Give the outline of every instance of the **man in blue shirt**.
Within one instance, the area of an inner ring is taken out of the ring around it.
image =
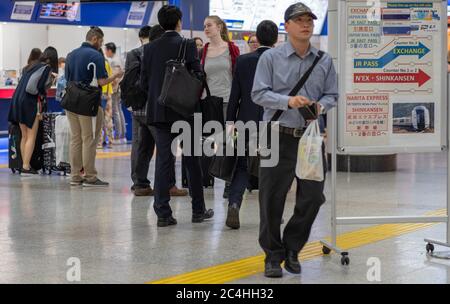
[[[338,96],[337,77],[331,58],[328,54],[324,54],[303,87],[296,96],[287,96],[316,59],[319,51],[311,45],[310,40],[313,34],[315,16],[311,9],[302,3],[298,3],[289,7],[285,13],[285,26],[289,41],[277,48],[266,51],[260,58],[257,68],[252,93],[253,101],[264,108],[264,120],[269,122],[278,110],[282,110],[283,114],[279,117],[279,163],[274,167],[260,167],[259,175],[260,229],[259,243],[266,253],[265,266],[265,277],[282,277],[282,270],[280,264],[285,260],[285,268],[288,272],[299,274],[302,270],[297,256],[308,240],[312,225],[325,198],[323,194],[324,182],[301,180],[295,177],[298,143],[306,125],[306,123],[298,109],[316,103],[318,112],[325,112],[336,105]],[[286,197],[295,178],[297,182],[296,203],[294,213],[284,230],[283,239],[281,237],[280,228]],[[326,169],[326,162],[324,156],[324,172]]]
[[[100,106],[97,117],[92,117],[80,115],[67,111],[67,116],[71,131],[70,157],[71,169],[71,186],[104,187],[110,185],[97,178],[97,172],[95,167],[96,149],[100,136],[101,128],[103,120],[103,111]],[[80,48],[74,50],[67,56],[65,70],[65,76],[67,81],[82,82],[88,85],[92,82],[95,70],[97,81],[99,86],[103,86],[108,84],[121,77],[123,73],[117,73],[109,77],[106,71],[105,64],[105,59],[99,51],[103,43],[103,39],[104,35],[101,29],[97,27],[91,27],[86,36],[86,42],[83,43]],[[87,67],[91,63],[95,63],[95,69]],[[84,168],[84,177],[80,172]]]

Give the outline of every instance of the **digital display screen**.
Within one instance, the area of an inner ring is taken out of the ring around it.
[[[300,1],[297,0],[210,0],[210,15],[217,15],[225,21],[230,30],[252,31],[256,31],[257,25],[264,20],[272,20],[278,25],[280,31],[284,31],[284,15],[285,11],[289,6]],[[319,18],[315,22],[314,35],[320,35],[326,18],[328,6],[328,0],[303,0],[302,2],[311,8],[312,12]]]
[[[49,19],[54,19],[75,20],[79,12],[79,8],[80,4],[78,3],[50,3],[46,4],[42,4],[39,14],[40,18]]]

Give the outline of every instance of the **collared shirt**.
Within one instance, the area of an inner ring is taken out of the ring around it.
[[[96,66],[96,73],[97,79],[107,79],[108,75],[105,66],[105,59],[98,50],[97,50],[89,43],[86,42],[81,45],[81,47],[74,50],[67,56],[65,70],[65,76],[67,81],[71,81],[82,82],[86,84],[90,84],[93,78],[93,68],[87,69],[87,67],[92,61]]]
[[[286,111],[281,116],[279,120],[281,126],[292,128],[304,128],[305,122],[298,109],[289,109],[288,105],[290,97],[288,95],[304,74],[311,66],[318,55],[318,50],[311,46],[304,58],[300,58],[292,45],[289,41],[276,48],[266,51],[261,57],[258,63],[252,93],[252,98],[254,102],[264,108],[264,120],[269,122],[278,109]],[[337,83],[337,75],[331,57],[327,54],[325,54],[315,67],[312,73],[303,87],[297,95],[306,97],[313,101],[317,101],[323,106],[326,111],[337,105],[338,90]]]

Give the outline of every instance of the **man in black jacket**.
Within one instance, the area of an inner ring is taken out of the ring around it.
[[[172,124],[177,121],[186,120],[182,116],[157,102],[162,89],[167,61],[177,59],[183,37],[180,37],[182,13],[178,7],[166,5],[162,7],[158,13],[158,22],[166,31],[162,37],[151,43],[144,46],[143,61],[141,72],[141,87],[148,92],[147,122],[155,127],[156,133],[156,144],[157,150],[155,179],[155,192],[154,209],[158,217],[158,228],[177,224],[176,220],[172,215],[172,211],[169,204],[170,198],[170,172],[174,170],[173,155],[171,149],[171,145],[177,134],[171,133]],[[188,175],[189,192],[192,198],[192,222],[199,223],[209,218],[213,217],[214,213],[212,209],[206,210],[204,198],[199,157],[191,156],[183,156]],[[194,41],[188,41],[186,52],[186,67],[201,79],[203,75]],[[194,124],[193,120],[188,123]]]
[[[131,176],[133,183],[132,189],[134,192],[135,196],[153,196],[154,192],[151,186],[148,177],[149,166],[154,152],[155,144],[155,132],[154,127],[148,125],[146,117],[146,105],[142,109],[132,110],[132,121],[133,131],[131,155]],[[125,72],[129,71],[132,67],[142,62],[143,52],[144,45],[145,45],[161,37],[165,32],[159,24],[152,27],[147,25],[141,28],[139,32],[139,38],[141,42],[141,47],[131,50],[127,55],[125,67]],[[177,189],[176,184],[175,171],[170,171],[171,177],[171,181],[170,196],[187,196],[188,192],[183,189]],[[175,163],[175,158],[172,159]]]
[[[257,64],[261,55],[275,45],[278,39],[278,27],[274,22],[266,20],[260,23],[257,28],[256,36],[261,46],[254,52],[240,56],[237,60],[230,98],[227,111],[227,121],[231,122],[241,121],[245,123],[252,121],[257,123],[262,120],[263,112],[263,108],[257,105],[252,101],[251,94]],[[240,229],[239,210],[241,206],[244,192],[248,185],[250,176],[247,170],[247,157],[239,156],[234,176],[230,186],[229,197],[229,204],[226,225],[233,229]]]

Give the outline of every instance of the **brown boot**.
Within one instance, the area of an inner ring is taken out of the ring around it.
[[[175,186],[174,186],[169,190],[170,196],[186,196],[188,195],[188,191],[184,189],[179,189]]]
[[[154,194],[154,190],[150,187],[146,188],[135,188],[134,192],[135,196],[153,196]]]

